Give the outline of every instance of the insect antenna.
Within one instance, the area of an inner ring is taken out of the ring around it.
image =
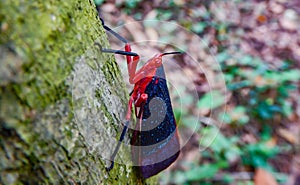
[[[125,43],[128,43],[128,41],[123,37],[117,33],[112,30],[112,29],[105,25],[104,21],[101,17],[100,19],[102,23],[102,25],[105,29],[106,30],[112,34],[113,35],[120,40]]]
[[[177,51],[175,52],[168,52],[162,53],[162,56],[166,55],[175,54],[184,54],[184,52],[181,52]]]
[[[111,53],[124,55],[129,56],[138,56],[138,54],[133,52],[124,51],[120,50],[109,49],[103,48],[102,47],[100,44],[101,43],[95,42],[95,46],[96,45],[100,48],[101,52],[107,53]]]

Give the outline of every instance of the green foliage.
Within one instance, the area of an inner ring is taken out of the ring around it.
[[[207,147],[211,150],[212,154],[217,160],[221,160],[221,162],[226,161],[232,161],[239,157],[240,154],[241,156],[241,151],[237,145],[238,139],[237,137],[233,137],[227,138],[215,127],[208,127],[202,129],[201,132],[202,137],[200,141],[200,146]]]
[[[229,110],[225,113],[223,121],[228,124],[238,124],[242,125],[247,124],[250,118],[249,117],[246,113],[247,112],[246,107],[242,106],[238,106],[233,109],[234,110]]]
[[[221,162],[223,163],[211,164],[206,164],[199,166],[197,166],[193,168],[188,171],[184,172],[177,172],[177,174],[175,174],[175,180],[174,178],[175,183],[179,184],[183,183],[187,181],[199,181],[199,180],[212,178],[218,171],[221,168],[228,165],[227,164],[226,162],[225,162]]]
[[[224,97],[221,92],[217,91],[213,91],[206,93],[198,102],[197,107],[201,109],[202,108],[214,109],[224,104]]]
[[[126,0],[125,2],[125,6],[130,9],[132,9],[136,8],[138,4],[141,0]]]
[[[274,157],[277,153],[278,155],[279,149],[276,147],[271,147],[266,144],[268,143],[264,141],[260,141],[262,142],[246,145],[245,145],[243,158],[242,159],[243,163],[248,166],[259,167],[270,169],[272,168],[269,165],[267,160],[272,157]]]
[[[178,184],[182,184],[187,182],[198,181],[202,180],[209,179],[215,176],[215,175],[218,171],[218,170],[227,166],[227,163],[223,161],[223,162],[216,163],[214,164],[206,164],[197,166],[195,165],[191,165],[189,170],[187,171],[178,171],[175,173],[174,174],[174,178],[172,178],[172,183]]]
[[[103,4],[104,0],[94,0],[95,5],[98,6],[102,4]]]
[[[231,56],[228,52],[224,51],[217,55],[217,59],[225,72],[225,79],[228,85],[228,90],[234,92],[241,97],[243,96],[242,105],[248,107],[246,112],[242,113],[248,115],[256,119],[268,120],[272,119],[276,115],[287,116],[291,114],[291,103],[286,100],[290,92],[296,89],[294,83],[300,79],[300,70],[287,68],[288,64],[287,61],[283,61],[283,66],[277,69],[272,69],[264,62],[257,58],[253,58],[252,56],[246,55],[240,58],[237,56]],[[239,94],[243,90],[249,91],[246,96]],[[270,91],[276,96],[271,97],[269,96]],[[226,123],[230,119],[227,114]]]
[[[207,23],[205,22],[200,22],[193,24],[191,30],[194,32],[200,34],[198,33],[202,33],[207,26]]]
[[[158,9],[157,12],[158,13],[157,18],[160,20],[168,20],[172,17],[174,13],[173,14],[172,10],[168,9],[166,10],[162,9]]]

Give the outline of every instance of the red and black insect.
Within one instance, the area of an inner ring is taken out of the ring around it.
[[[101,20],[104,28],[120,40],[125,43],[125,51],[108,49],[104,49],[100,47],[102,52],[112,53],[126,55],[129,77],[129,82],[134,85],[133,91],[130,94],[127,111],[125,124],[117,145],[110,159],[112,164],[106,169],[109,171],[114,167],[114,159],[118,151],[126,133],[131,117],[133,105],[134,106],[137,119],[137,123],[133,132],[131,140],[132,150],[132,158],[133,162],[138,168],[141,174],[145,179],[157,174],[172,164],[177,158],[180,152],[179,136],[178,135],[176,121],[173,112],[170,98],[166,81],[165,74],[162,62],[162,57],[171,54],[182,54],[182,52],[170,52],[157,54],[146,62],[137,72],[136,68],[139,61],[139,55],[131,51],[130,44],[125,39],[105,25],[102,19]]]

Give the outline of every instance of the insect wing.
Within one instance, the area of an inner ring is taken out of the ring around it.
[[[152,77],[152,81],[147,86],[145,92],[148,96],[146,104],[139,109],[142,111],[142,123],[139,125],[139,119],[131,141],[132,148],[133,163],[138,166],[139,170],[145,179],[154,175],[155,175],[169,166],[177,159],[180,149],[179,140],[176,123],[173,112],[170,98],[164,72],[163,66],[162,66],[156,70],[156,76]]]

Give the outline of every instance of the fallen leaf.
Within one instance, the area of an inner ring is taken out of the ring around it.
[[[293,133],[286,129],[285,129],[282,128],[278,129],[278,134],[282,137],[289,142],[293,144],[296,143],[297,139],[296,135],[293,134]]]
[[[255,185],[278,185],[278,184],[273,176],[268,172],[261,168],[257,168],[255,173],[254,180]]]
[[[267,21],[267,17],[264,15],[260,15],[257,17],[257,21],[260,23],[265,23]]]
[[[277,139],[273,137],[267,141],[266,144],[267,147],[271,148],[275,147],[277,143]]]

